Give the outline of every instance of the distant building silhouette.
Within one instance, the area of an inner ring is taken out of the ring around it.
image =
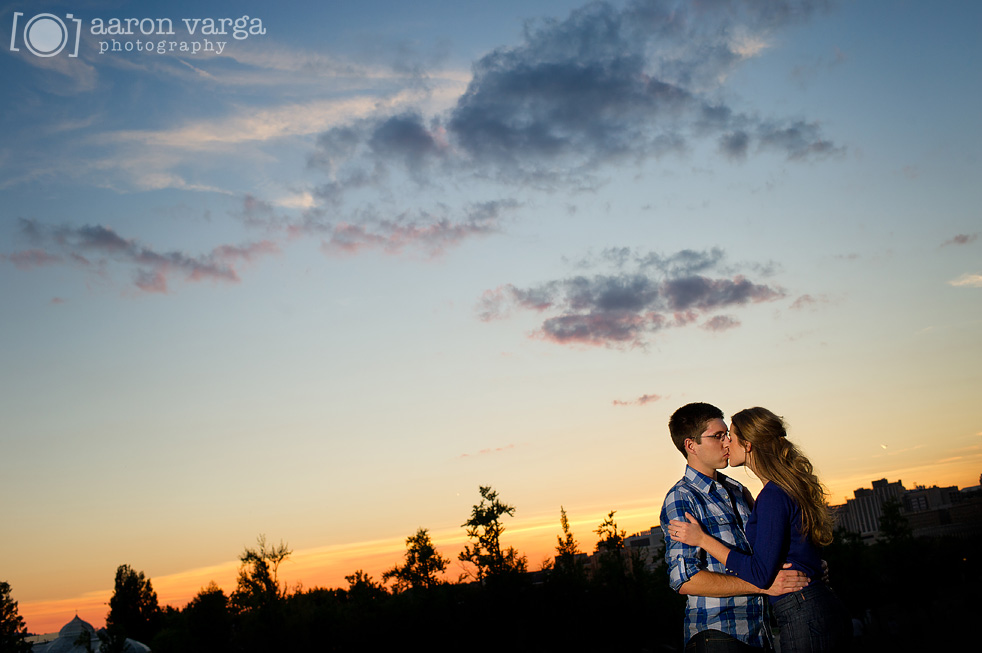
[[[659,526],[653,526],[652,528],[626,537],[624,541],[625,549],[632,552],[636,551],[640,549],[644,549],[642,559],[647,569],[652,570],[664,562],[664,557],[660,555],[662,547],[664,543],[664,534]]]
[[[889,483],[886,478],[872,482],[872,489],[862,488],[854,490],[854,499],[848,499],[845,505],[833,507],[838,525],[851,532],[859,534],[862,538],[874,538],[878,533],[883,503],[891,499],[901,501],[906,490],[900,481]]]
[[[838,525],[870,542],[878,538],[883,504],[887,501],[894,500],[900,503],[902,514],[907,520],[914,537],[960,536],[977,536],[982,534],[982,492],[977,488],[967,488],[960,492],[957,487],[919,486],[907,491],[900,480],[891,483],[886,478],[872,481],[872,488],[862,488],[855,490],[853,499],[848,499],[845,504],[832,507]]]
[[[913,490],[909,490],[903,495],[902,502],[904,512],[911,513],[937,509],[950,506],[957,502],[959,492],[957,486],[953,486],[942,488],[935,486],[928,488],[924,486],[915,486]]]

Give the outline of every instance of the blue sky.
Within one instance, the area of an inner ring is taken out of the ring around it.
[[[761,404],[785,416],[838,502],[873,478],[965,486],[979,482],[982,442],[976,406],[980,388],[980,153],[979,6],[972,2],[613,2],[331,2],[234,4],[101,2],[6,4],[0,9],[3,142],[0,146],[1,414],[3,508],[2,559],[20,561],[8,578],[22,603],[64,600],[109,587],[116,565],[127,562],[155,579],[228,562],[260,532],[300,550],[385,541],[398,548],[419,525],[443,535],[458,531],[484,483],[518,507],[515,531],[542,525],[545,556],[563,504],[585,543],[608,510],[618,509],[629,531],[654,525],[663,495],[683,470],[664,428],[671,411],[688,401],[711,400],[728,413]],[[26,47],[25,24],[42,13],[81,20],[78,55],[36,56]],[[182,18],[260,18],[265,33],[242,39],[185,32]],[[90,33],[93,19],[171,18],[175,35],[102,36]],[[221,54],[179,50],[205,39],[223,43]],[[164,53],[136,51],[135,40],[166,41]],[[333,579],[353,571],[327,559]],[[135,49],[112,52],[112,38]]]

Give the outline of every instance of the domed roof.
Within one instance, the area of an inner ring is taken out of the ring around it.
[[[70,638],[74,641],[84,631],[88,631],[94,639],[96,632],[92,625],[76,616],[72,620],[60,629],[59,634],[59,638]]]
[[[101,646],[100,634],[105,631],[96,631],[93,626],[76,615],[68,624],[61,628],[57,638],[49,642],[35,644],[32,650],[36,653],[84,653],[88,650],[99,650]],[[150,653],[150,648],[141,642],[127,638],[123,648],[126,653]],[[88,640],[88,647],[85,645]]]
[[[82,643],[86,633],[93,650],[98,650],[100,643],[96,632],[93,626],[76,615],[71,621],[61,628],[57,638],[49,642],[34,645],[32,650],[36,653],[81,653],[87,650]]]

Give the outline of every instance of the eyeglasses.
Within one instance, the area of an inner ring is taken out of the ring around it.
[[[711,434],[707,434],[700,436],[703,438],[710,438],[715,439],[719,442],[722,443],[725,439],[729,439],[729,433],[726,431],[721,431],[716,433]]]

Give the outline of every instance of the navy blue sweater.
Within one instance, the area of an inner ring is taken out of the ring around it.
[[[792,562],[792,568],[802,571],[811,579],[810,583],[821,582],[821,551],[801,531],[801,511],[796,502],[777,484],[769,481],[759,494],[746,526],[746,534],[753,550],[752,555],[730,550],[725,566],[739,577],[761,588],[768,588],[785,562]],[[770,597],[772,603],[782,597]]]

